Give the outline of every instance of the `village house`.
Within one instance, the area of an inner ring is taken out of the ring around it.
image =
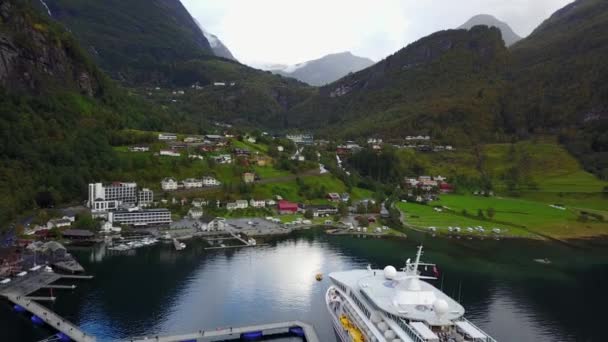
[[[188,148],[188,146],[187,144],[183,144],[179,143],[177,144],[173,144],[172,143],[171,148],[173,151],[184,150]]]
[[[203,216],[203,217],[199,219],[200,224],[202,232],[203,231],[225,231],[226,221],[224,218],[222,218],[210,216]]]
[[[285,200],[280,200],[277,205],[277,209],[280,215],[281,214],[293,214],[297,213],[299,209],[297,203],[293,203]]]
[[[250,172],[247,172],[242,175],[243,182],[249,184],[249,183],[253,183],[255,180],[255,174]]]
[[[200,137],[191,136],[184,138],[184,142],[187,143],[197,143],[202,141],[202,138]]]
[[[160,156],[180,157],[182,155],[178,152],[176,152],[172,150],[161,150],[159,154],[160,154]]]
[[[162,190],[167,191],[177,190],[178,188],[178,183],[175,179],[171,178],[164,178],[161,182],[161,186]]]
[[[302,208],[303,211],[311,210],[314,217],[322,217],[334,215],[338,213],[338,211],[336,207],[329,205],[307,205]]]
[[[340,195],[337,193],[328,193],[327,195],[327,199],[334,202],[339,202],[341,199]]]
[[[236,156],[237,157],[248,157],[252,154],[251,153],[250,151],[246,149],[234,148],[233,152]]]
[[[208,205],[208,201],[198,198],[196,198],[192,200],[191,204],[195,207],[202,208],[200,207],[206,206]]]
[[[165,133],[160,133],[158,136],[158,140],[165,141],[177,140],[177,135],[173,134]]]
[[[237,206],[237,209],[247,209],[249,205],[248,201],[246,200],[236,200],[235,202]]]
[[[230,202],[226,204],[226,208],[228,211],[232,211],[238,209],[237,206],[238,205],[234,202]]]
[[[268,199],[267,201],[266,199],[266,205],[270,207],[270,206],[274,206],[276,205],[276,201],[272,199]]]
[[[287,134],[286,137],[287,139],[292,140],[295,144],[302,145],[313,145],[314,143],[314,136],[311,134]]]
[[[199,207],[192,207],[188,212],[188,216],[194,219],[200,219],[203,215],[203,209]]]
[[[203,181],[200,179],[189,178],[182,181],[183,186],[185,189],[202,188],[203,186]]]
[[[220,186],[222,184],[216,178],[209,176],[204,176],[202,179],[202,184],[206,187]]]
[[[232,163],[232,159],[231,155],[227,154],[221,154],[223,155],[219,155],[211,158],[214,160],[214,161],[220,164],[228,164]]]
[[[249,205],[254,208],[262,208],[266,207],[266,201],[264,200],[258,200],[252,199],[249,201]]]
[[[128,148],[130,152],[149,152],[150,149],[149,146],[131,146]]]
[[[47,222],[47,229],[58,228],[69,227],[75,221],[75,217],[73,216],[63,216],[62,218],[58,218],[52,219]]]

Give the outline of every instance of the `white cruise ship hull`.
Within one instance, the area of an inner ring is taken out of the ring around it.
[[[349,336],[347,331],[343,328],[340,322],[338,314],[335,310],[330,301],[330,293],[332,290],[334,291],[338,290],[334,286],[330,286],[326,293],[325,299],[326,303],[326,306],[331,318],[332,324],[336,333],[336,335],[341,342],[352,342]]]

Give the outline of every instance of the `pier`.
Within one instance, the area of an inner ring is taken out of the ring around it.
[[[78,342],[92,342],[96,341],[95,337],[88,335],[82,331],[78,327],[45,307],[26,297],[22,297],[13,295],[6,297],[13,303],[20,306],[34,315],[38,317],[50,326],[66,335],[71,339]]]
[[[79,327],[60,316],[49,309],[37,303],[36,301],[55,301],[56,297],[52,295],[47,297],[43,296],[29,296],[32,294],[43,289],[71,290],[75,289],[76,285],[55,285],[54,282],[61,279],[92,279],[92,276],[76,275],[64,275],[39,269],[14,278],[8,283],[0,286],[0,296],[7,298],[12,303],[36,317],[56,330],[64,334],[74,341],[79,342],[94,342],[96,339],[82,331]]]
[[[302,328],[306,342],[318,342],[320,341],[313,326],[309,324],[299,321],[288,321],[286,322],[264,324],[241,327],[216,329],[214,330],[201,330],[195,333],[170,336],[146,336],[128,340],[131,342],[148,342],[152,341],[165,342],[191,341],[204,342],[219,341],[236,340],[240,338],[241,334],[256,332],[261,332],[264,337],[271,337],[275,335],[288,334],[291,328]]]

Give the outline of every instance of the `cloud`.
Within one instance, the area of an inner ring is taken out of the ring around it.
[[[554,11],[564,6],[573,0],[381,0],[196,0],[181,0],[206,29],[219,37],[239,60],[246,62],[267,62],[293,64],[317,58],[330,53],[346,51],[379,60],[418,39],[439,30],[457,27],[474,15],[482,13],[491,14],[510,24],[517,33],[524,36],[528,34]]]

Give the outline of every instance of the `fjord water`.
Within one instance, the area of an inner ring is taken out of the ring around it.
[[[320,282],[315,281],[315,273],[367,267],[368,263],[377,269],[389,264],[400,266],[415,253],[416,246],[422,242],[425,247],[424,260],[437,263],[443,280],[435,281],[435,285],[462,302],[467,311],[467,317],[500,341],[606,341],[604,322],[608,305],[608,257],[604,244],[571,246],[558,243],[517,240],[512,241],[439,239],[415,234],[408,240],[391,240],[326,235],[316,229],[266,241],[269,245],[252,248],[216,251],[205,251],[203,242],[191,241],[185,251],[176,252],[169,243],[141,249],[134,256],[108,255],[102,248],[73,251],[95,280],[76,283],[79,287],[74,291],[55,293],[60,298],[51,307],[103,341],[119,340],[134,336],[191,332],[206,329],[290,320],[300,320],[313,323],[322,341],[336,341],[324,303],[324,293],[329,284],[327,276]],[[51,329],[32,326],[28,316],[12,312],[11,308],[5,301],[0,307],[0,329],[3,341],[36,341],[51,335]],[[545,264],[532,261],[539,258],[549,258],[553,263]]]

